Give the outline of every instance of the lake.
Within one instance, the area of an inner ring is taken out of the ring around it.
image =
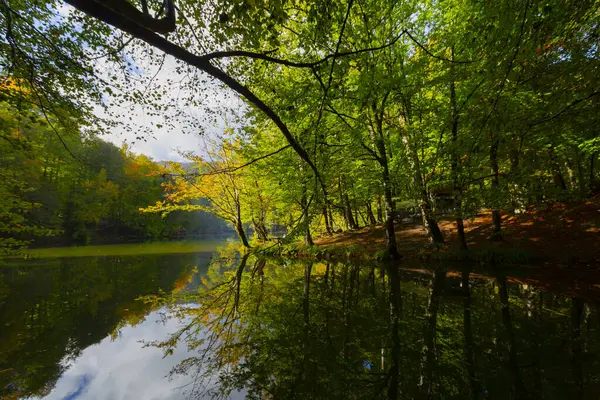
[[[405,263],[394,266],[366,264],[296,261],[243,257],[227,250],[217,251],[217,242],[144,245],[140,247],[129,245],[39,251],[44,258],[10,263],[0,267],[0,398],[93,399],[151,399],[220,398],[326,399],[421,398],[458,399],[551,399],[596,398],[600,390],[600,307],[600,286],[593,276],[566,270],[550,278],[540,273],[540,268],[465,265]]]

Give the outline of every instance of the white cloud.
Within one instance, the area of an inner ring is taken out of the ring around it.
[[[106,81],[117,81],[128,90],[142,90],[147,86],[145,93],[149,97],[153,90],[164,90],[164,95],[158,100],[151,100],[155,103],[165,107],[158,115],[153,115],[153,109],[144,109],[140,104],[119,102],[116,98],[107,95],[109,118],[120,122],[120,125],[102,138],[119,146],[126,142],[131,151],[147,155],[158,161],[164,160],[183,161],[177,149],[202,153],[206,144],[202,136],[214,136],[221,133],[225,127],[228,112],[242,110],[245,106],[233,91],[223,87],[206,75],[199,71],[193,71],[198,74],[192,77],[194,84],[190,85],[190,71],[183,68],[173,57],[167,56],[162,67],[148,62],[140,47],[131,50],[138,55],[129,53],[123,56],[128,62],[135,60],[136,65],[130,69],[128,81],[123,78],[121,70],[115,74],[115,65],[100,65],[101,74]],[[107,117],[102,109],[98,106],[96,110],[97,115]],[[190,98],[196,103],[191,105]]]

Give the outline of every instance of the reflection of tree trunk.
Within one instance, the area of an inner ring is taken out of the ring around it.
[[[511,384],[511,389],[510,398],[513,399],[527,397],[524,385],[520,378],[519,373],[517,359],[517,353],[515,344],[513,328],[510,314],[508,293],[506,279],[503,273],[498,267],[496,271],[496,281],[498,285],[498,289],[499,297],[502,309],[502,319],[508,342],[509,358],[508,367]]]
[[[528,310],[534,322],[534,327],[532,330],[532,337],[533,367],[535,398],[540,400],[543,399],[542,382],[541,370],[543,368],[540,357],[540,346],[539,342],[540,338],[540,326],[541,322],[540,319],[543,308],[543,294],[541,291],[536,294],[535,290],[531,289],[528,298]]]
[[[239,302],[240,298],[240,293],[242,277],[243,272],[246,266],[247,260],[250,254],[246,253],[242,257],[236,271],[235,285],[235,289],[234,308],[235,312],[238,313]]]
[[[581,322],[583,312],[584,304],[582,300],[578,298],[573,298],[571,308],[571,354],[572,358],[571,361],[573,378],[576,390],[574,398],[583,399],[584,397],[583,372],[582,367],[582,355]]]
[[[463,315],[464,334],[465,346],[464,350],[465,354],[465,360],[468,376],[471,399],[478,399],[480,391],[476,373],[473,336],[471,320],[471,296],[469,276],[470,276],[470,268],[468,267],[462,271],[462,289],[464,298],[463,303],[464,310]]]
[[[308,263],[305,267],[304,279],[303,292],[304,296],[303,299],[304,322],[307,328],[310,320],[309,309],[309,305],[310,283],[310,279],[312,267],[312,263]]]
[[[376,293],[375,290],[376,290],[375,285],[376,287],[375,278],[375,268],[376,267],[372,266],[369,273],[368,279],[369,285],[371,289],[371,294],[374,298]]]
[[[254,271],[258,274],[259,278],[259,281],[260,289],[258,298],[255,312],[258,314],[259,309],[263,299],[264,289],[264,267],[266,264],[266,260],[264,259],[259,259],[256,263]]]
[[[434,390],[433,383],[436,360],[436,339],[437,319],[440,300],[445,285],[446,271],[435,271],[433,275],[433,280],[431,284],[429,300],[427,309],[426,322],[424,337],[423,362],[424,366],[422,376],[421,386],[423,398],[432,399]]]
[[[399,392],[399,372],[400,350],[399,323],[401,308],[401,300],[400,283],[398,267],[394,265],[390,265],[387,269],[389,280],[390,289],[389,294],[389,304],[391,335],[391,341],[392,345],[390,357],[390,365],[387,374],[387,391],[388,399],[397,399]],[[382,369],[384,363],[383,352],[382,354]]]

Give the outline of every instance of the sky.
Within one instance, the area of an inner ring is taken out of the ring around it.
[[[150,63],[147,54],[149,46],[139,44],[135,47],[126,46],[119,56],[128,63],[127,73],[131,79],[126,81],[122,69],[99,58],[96,69],[103,81],[115,83],[115,79],[127,89],[146,89],[149,98],[154,88],[168,88],[160,103],[168,106],[163,118],[150,115],[151,111],[143,108],[138,104],[128,104],[121,102],[106,93],[102,101],[108,106],[108,111],[99,106],[95,106],[95,113],[100,117],[107,117],[122,124],[112,128],[100,138],[113,143],[119,147],[126,143],[132,152],[149,156],[156,161],[185,161],[179,151],[192,151],[198,154],[205,152],[207,140],[221,134],[228,125],[227,110],[240,111],[246,106],[235,93],[219,84],[207,75],[197,70],[193,70],[197,75],[190,79],[191,74],[183,68],[177,68],[177,62],[172,56],[166,56],[161,66]],[[200,105],[192,106],[183,99],[191,93],[177,82],[193,82],[198,89],[196,97]],[[73,8],[64,2],[57,10],[58,15],[65,16],[73,12]],[[191,130],[190,125],[195,123]]]
[[[182,87],[171,82],[184,80],[185,75],[177,70],[177,61],[168,55],[161,69],[151,65],[144,65],[143,56],[136,59],[127,55],[127,59],[137,64],[132,69],[143,81],[153,76],[152,87],[167,87],[167,95],[160,103],[170,105],[166,114],[171,127],[160,117],[151,116],[149,111],[136,104],[119,104],[114,101],[107,101],[109,112],[115,116],[109,117],[125,123],[101,138],[120,147],[124,142],[135,153],[147,155],[156,161],[185,161],[178,151],[193,151],[198,154],[204,153],[208,141],[223,132],[227,125],[226,118],[227,109],[240,110],[245,107],[243,102],[230,90],[219,85],[213,80],[206,76],[204,95],[201,106],[194,107],[185,103]],[[123,125],[128,122],[147,131],[141,140],[137,129],[126,129]],[[98,116],[107,116],[99,106],[95,110]],[[102,73],[108,75],[115,73],[107,67]],[[194,121],[200,126],[190,128],[189,121]],[[204,78],[201,74],[197,80],[200,84]]]

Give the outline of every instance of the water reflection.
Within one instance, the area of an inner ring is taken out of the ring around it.
[[[204,253],[162,256],[85,258],[54,260],[37,266],[0,268],[0,397],[94,398],[107,399],[148,398],[167,399],[194,398],[341,399],[534,399],[595,398],[600,391],[600,367],[598,358],[600,314],[597,301],[600,291],[591,275],[579,281],[571,271],[555,279],[536,275],[539,269],[506,269],[495,265],[471,271],[458,265],[394,265],[382,266],[319,262],[291,262],[242,257],[224,258]],[[135,300],[146,295],[146,301]]]
[[[253,398],[319,398],[494,399],[534,399],[595,398],[599,390],[598,337],[599,315],[596,303],[597,288],[591,283],[584,289],[579,281],[563,288],[570,295],[538,289],[549,285],[535,277],[534,270],[511,271],[493,266],[484,271],[457,270],[457,265],[406,269],[326,263],[283,262],[242,258],[234,268],[213,267],[197,298],[200,308],[193,310],[193,321],[160,345],[166,350],[186,336],[189,345],[198,353],[180,365],[175,372],[202,381],[204,375],[221,377],[214,394],[226,397],[231,390],[245,390]],[[198,340],[197,333],[207,329],[207,335]]]
[[[182,255],[122,257],[93,257],[40,261],[32,265],[0,267],[0,397],[13,398],[35,396],[42,397],[50,393],[62,375],[69,375],[71,366],[94,349],[83,350],[95,344],[110,357],[120,342],[107,349],[106,342],[116,338],[115,333],[128,324],[138,325],[144,336],[145,317],[151,310],[151,305],[134,299],[144,295],[155,294],[162,290],[166,292],[192,290],[195,271],[205,272],[212,253],[199,253]],[[81,390],[94,382],[89,375],[81,375]]]

